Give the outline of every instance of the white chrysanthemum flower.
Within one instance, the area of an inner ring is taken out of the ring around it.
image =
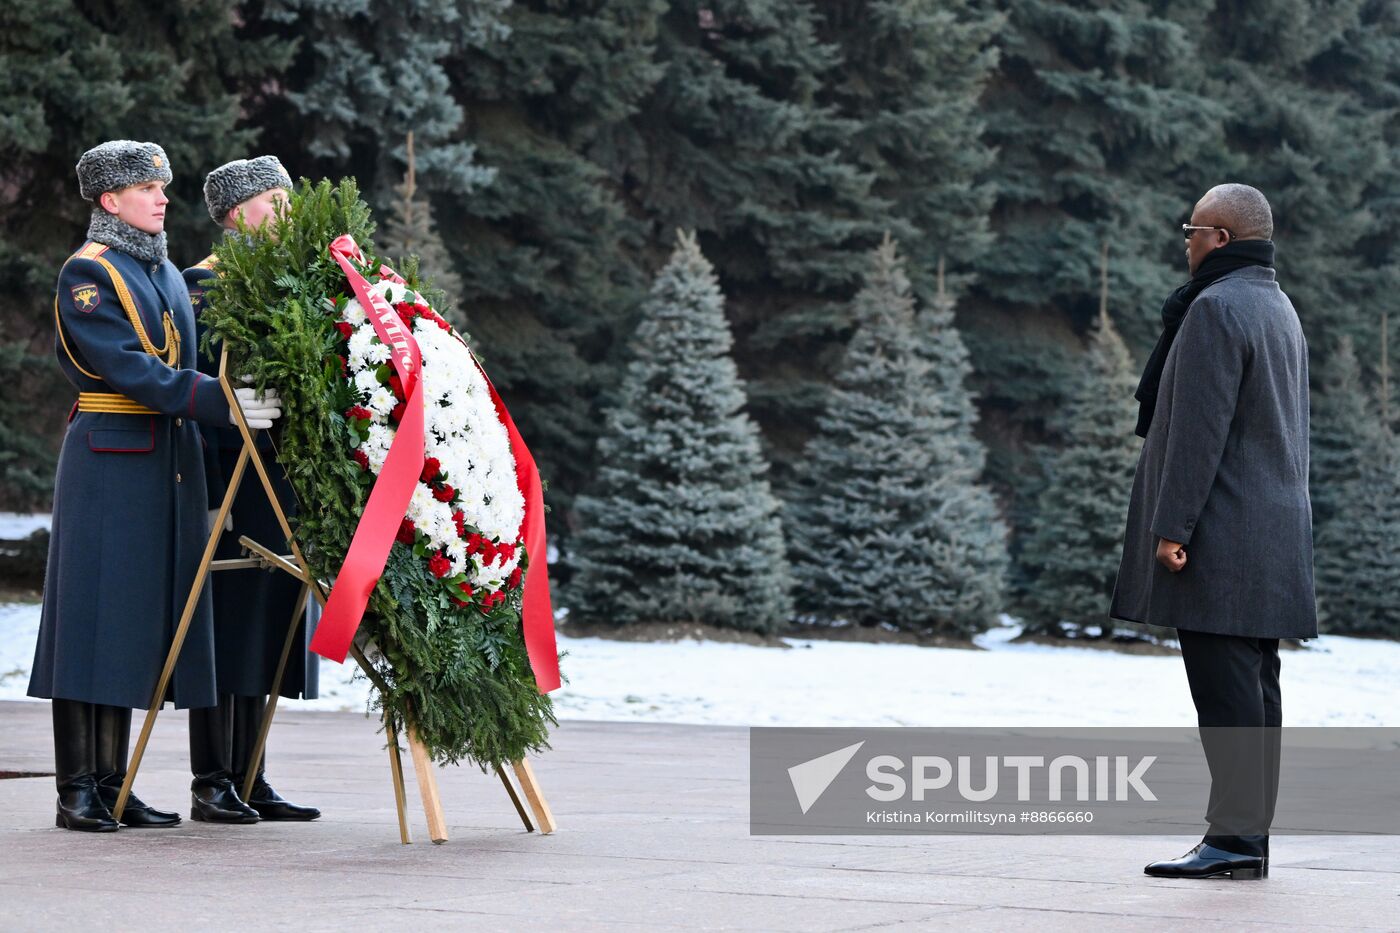
[[[379,385],[370,394],[364,406],[381,416],[387,416],[397,404],[397,400],[391,391],[385,387]]]
[[[364,360],[370,347],[376,339],[376,335],[373,329],[368,327],[362,327],[353,331],[348,341],[348,349],[351,356]]]
[[[374,390],[380,388],[380,384],[373,371],[366,369],[362,369],[354,374],[354,384],[356,389],[360,392],[362,397],[366,397],[372,394]]]
[[[353,326],[358,327],[367,322],[367,314],[357,300],[351,300],[342,311],[342,320],[349,323]]]

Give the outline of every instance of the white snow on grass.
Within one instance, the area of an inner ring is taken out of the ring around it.
[[[1196,720],[1180,656],[1140,656],[1087,647],[1010,644],[1021,627],[1005,616],[1005,625],[978,638],[981,650],[793,639],[789,649],[709,642],[643,643],[560,636],[567,685],[553,694],[559,718],[733,725],[884,726],[1194,726]],[[1400,642],[1325,636],[1299,651],[1283,651],[1282,684],[1285,726],[1400,726]],[[37,604],[4,604],[0,606],[0,699],[24,699],[40,613]],[[369,687],[362,677],[352,678],[354,666],[321,662],[320,700],[285,702],[285,709],[364,710]]]

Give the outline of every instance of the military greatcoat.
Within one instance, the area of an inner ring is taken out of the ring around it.
[[[70,415],[58,467],[40,631],[28,694],[139,709],[148,706],[209,534],[201,425],[228,424],[229,407],[218,381],[196,370],[195,320],[180,271],[166,259],[148,262],[90,240],[64,264],[57,285],[55,350],[62,372],[80,395]],[[182,709],[216,704],[211,604],[207,585],[201,594],[168,695]]]

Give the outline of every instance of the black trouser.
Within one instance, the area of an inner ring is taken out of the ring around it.
[[[1268,831],[1273,819],[1278,790],[1281,728],[1282,723],[1278,640],[1177,630],[1212,782],[1206,817],[1209,825],[1205,843],[1239,854],[1262,855],[1268,854]]]

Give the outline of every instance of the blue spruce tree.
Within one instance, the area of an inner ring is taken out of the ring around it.
[[[970,401],[962,384],[965,363],[947,305],[924,312],[917,332],[914,297],[894,242],[888,237],[874,253],[864,284],[851,305],[856,326],[826,411],[818,418],[818,432],[805,448],[788,497],[788,526],[800,611],[820,621],[891,625],[916,631],[962,635],[986,629],[1000,608],[1006,563],[1005,533],[990,492],[977,483],[979,446],[971,435]]]
[[[1038,512],[1019,559],[1029,575],[1018,601],[1028,631],[1054,635],[1079,634],[1097,625],[1100,638],[1114,633],[1106,613],[1121,555],[1122,534],[1140,446],[1134,431],[1137,407],[1133,395],[1138,381],[1125,345],[1109,317],[1107,297],[1107,246],[1102,253],[1102,291],[1099,317],[1090,334],[1087,351],[1069,395],[1055,420],[1056,434],[1065,441],[1044,457],[1045,484],[1038,498]]]
[[[742,410],[747,399],[730,353],[732,343],[717,277],[692,234],[680,233],[678,245],[653,286],[633,343],[633,359],[624,377],[617,405],[608,413],[599,447],[596,489],[576,500],[580,524],[571,559],[577,573],[569,589],[571,610],[579,620],[608,623],[697,623],[769,632],[790,617],[789,578],[777,500],[769,488],[756,426]]]

